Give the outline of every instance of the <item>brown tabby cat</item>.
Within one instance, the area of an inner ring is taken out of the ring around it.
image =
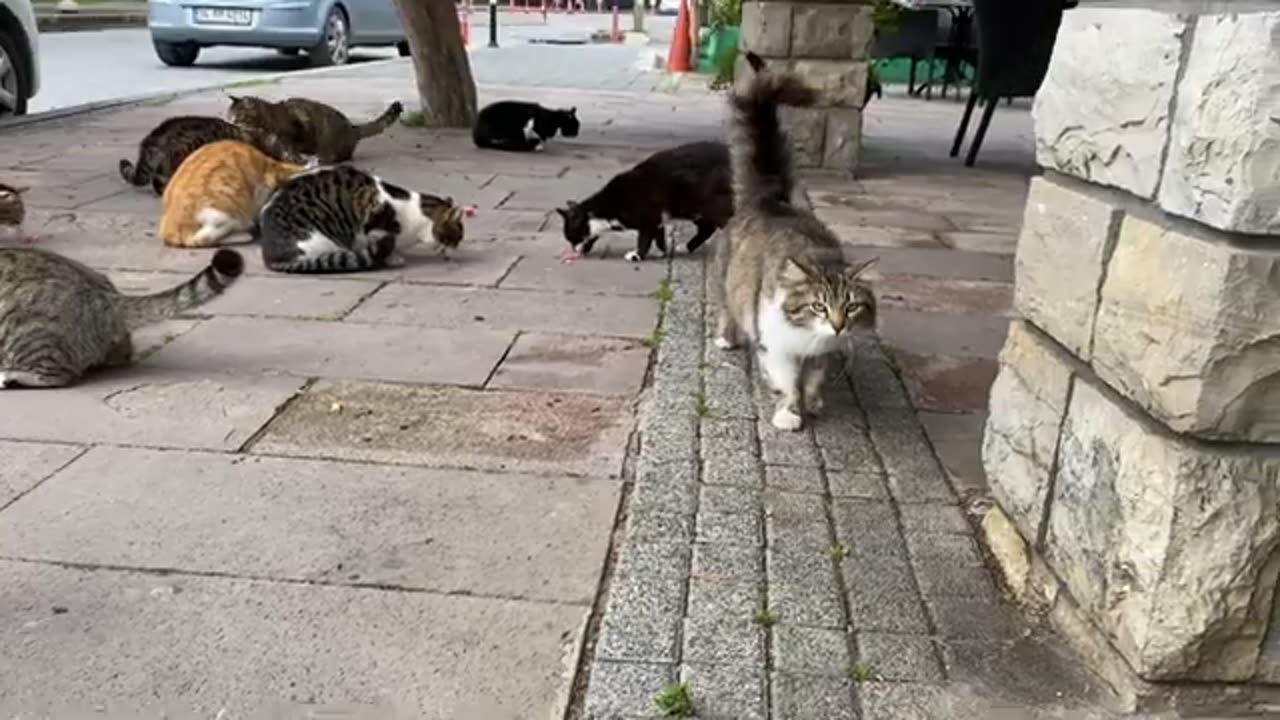
[[[0,248],[0,388],[23,387],[39,388],[67,386],[93,368],[128,364],[132,358],[131,331],[203,304],[221,294],[243,271],[243,258],[234,250],[222,249],[213,256],[211,264],[193,278],[172,289],[145,296],[123,296],[105,276],[77,262],[53,253],[32,248]]]
[[[23,227],[25,219],[25,206],[22,196],[28,188],[0,183],[0,242],[22,241],[26,239]]]
[[[150,185],[157,196],[162,194],[171,176],[191,153],[204,145],[221,140],[238,140],[251,144],[271,156],[288,162],[305,163],[311,158],[293,152],[272,135],[258,132],[252,132],[219,118],[202,116],[180,116],[167,119],[150,131],[140,144],[136,163],[123,158],[119,162],[120,175],[130,184],[136,186]]]
[[[771,421],[778,429],[799,430],[805,413],[816,413],[823,403],[820,393],[829,356],[842,350],[851,331],[874,327],[876,299],[860,277],[876,260],[851,265],[842,252],[839,240],[808,208],[795,204],[790,149],[778,119],[778,105],[807,106],[816,100],[816,92],[793,73],[769,71],[758,56],[748,52],[748,60],[757,71],[745,91],[731,95],[733,112],[732,162],[736,210],[728,228],[728,241],[722,247],[724,294],[716,346],[730,350],[745,339],[754,345],[762,375],[781,396]]]
[[[164,244],[176,247],[208,247],[218,245],[235,233],[247,233],[253,226],[257,212],[269,194],[282,180],[303,170],[302,166],[278,161],[247,144],[230,139],[205,145],[187,157],[169,182],[163,196],[163,211],[158,233]]]
[[[404,108],[400,102],[393,102],[380,117],[371,122],[358,125],[354,124],[340,111],[326,104],[303,98],[290,98],[276,103],[256,97],[232,97],[227,118],[235,124],[252,132],[272,135],[296,152],[307,155],[316,155],[323,165],[345,162],[351,159],[359,142],[382,133],[400,117]]]

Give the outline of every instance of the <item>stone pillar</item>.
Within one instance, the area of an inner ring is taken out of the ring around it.
[[[1023,547],[1028,555],[1007,564],[1015,592],[1042,600],[1114,683],[1141,692],[1213,687],[1235,691],[1280,683],[1280,636],[1275,605],[1280,561],[1280,11],[1230,6],[1221,2],[1179,2],[1171,13],[1163,2],[1083,6],[1065,13],[1049,73],[1034,106],[1037,158],[1046,173],[1032,182],[1016,257],[1015,305],[1023,319],[1011,328],[992,395],[982,455],[999,514],[988,528],[1015,527],[1018,537],[992,538],[994,545]]]
[[[804,109],[784,109],[784,123],[794,148],[796,167],[854,171],[858,162],[870,47],[874,29],[872,0],[812,0],[804,2],[746,0],[743,5],[736,80],[740,83],[752,74],[744,58],[746,50],[754,51],[773,66],[790,68],[803,76],[822,93],[819,107]]]

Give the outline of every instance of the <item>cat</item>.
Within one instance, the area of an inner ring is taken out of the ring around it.
[[[270,193],[284,179],[304,170],[304,166],[278,161],[241,141],[225,140],[205,145],[188,156],[168,183],[163,196],[163,209],[159,227],[159,236],[165,245],[177,247],[208,247],[217,245],[236,233],[247,233],[253,226],[257,212]]]
[[[771,423],[780,430],[800,430],[806,414],[816,414],[822,406],[821,390],[830,356],[841,351],[853,331],[875,328],[876,298],[861,277],[878,258],[852,265],[843,254],[838,237],[808,209],[793,202],[795,191],[788,140],[779,126],[778,105],[809,106],[816,101],[816,92],[793,73],[770,71],[756,55],[747,56],[756,73],[742,91],[731,94],[733,185],[738,202],[719,255],[723,292],[716,345],[727,351],[748,340],[755,348],[762,376],[780,395]]]
[[[545,108],[538,104],[518,101],[499,101],[486,106],[478,113],[473,129],[472,137],[476,147],[513,151],[531,151],[539,149],[558,132],[565,137],[576,137],[579,133],[580,125],[575,108],[556,110]]]
[[[401,266],[405,262],[396,249],[420,242],[433,241],[442,254],[462,242],[464,209],[445,198],[409,191],[350,166],[340,165],[303,172],[282,182],[263,205],[252,232],[261,245],[264,264],[272,270],[291,273],[328,273]]]
[[[150,184],[156,195],[162,195],[169,180],[188,155],[204,145],[221,140],[237,140],[251,144],[272,157],[292,163],[305,164],[310,160],[307,156],[293,152],[270,135],[248,131],[220,118],[200,116],[181,116],[167,119],[147,134],[140,144],[136,164],[124,158],[119,161],[120,174],[126,182],[139,187]]]
[[[24,232],[25,212],[25,204],[22,196],[29,188],[0,183],[0,242],[22,242],[28,239]]]
[[[0,248],[0,387],[50,388],[68,386],[96,367],[127,365],[132,359],[131,331],[203,304],[223,293],[243,272],[243,258],[231,249],[220,249],[205,269],[189,280],[169,290],[145,296],[122,295],[106,276],[62,255],[32,248]]]
[[[305,155],[316,155],[323,165],[342,163],[351,160],[360,141],[376,136],[391,127],[403,112],[403,105],[398,101],[392,103],[383,114],[373,121],[365,124],[354,124],[340,111],[326,104],[302,98],[290,98],[276,103],[252,96],[240,97],[232,96],[227,118],[236,125],[251,131],[273,136],[295,152]]]
[[[696,232],[686,245],[688,252],[693,253],[720,228],[726,225],[733,213],[733,198],[728,145],[716,142],[694,142],[656,153],[634,167],[610,179],[602,189],[581,202],[571,202],[557,210],[563,220],[563,233],[574,253],[588,255],[602,231],[609,229],[633,229],[638,231],[636,248],[623,257],[632,262],[644,260],[655,243],[661,253],[668,254],[663,224],[671,218],[690,220],[696,224]]]

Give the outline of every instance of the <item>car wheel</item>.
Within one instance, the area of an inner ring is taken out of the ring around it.
[[[26,60],[21,51],[22,45],[12,31],[0,28],[0,118],[15,115],[26,114],[30,83],[26,68]]]
[[[153,44],[157,55],[164,64],[174,67],[189,67],[195,63],[200,53],[200,47],[194,43],[174,43],[158,41],[154,41]]]
[[[284,56],[289,57],[297,56],[300,52],[300,48],[279,48],[278,51],[279,54]]]
[[[346,15],[341,8],[335,6],[329,12],[324,24],[320,43],[311,49],[308,54],[312,65],[317,66],[344,65],[349,59],[350,49],[350,38],[349,27]]]
[[[406,41],[401,41],[396,45],[398,53],[400,57],[408,57],[411,55],[411,51],[409,45]]]

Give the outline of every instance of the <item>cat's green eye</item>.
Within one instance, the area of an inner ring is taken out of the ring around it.
[[[851,315],[856,313],[862,310],[864,306],[863,303],[857,302],[851,302],[846,307],[846,313]]]
[[[810,309],[816,314],[825,316],[827,313],[827,308],[825,304],[819,302],[815,302],[810,305]]]

